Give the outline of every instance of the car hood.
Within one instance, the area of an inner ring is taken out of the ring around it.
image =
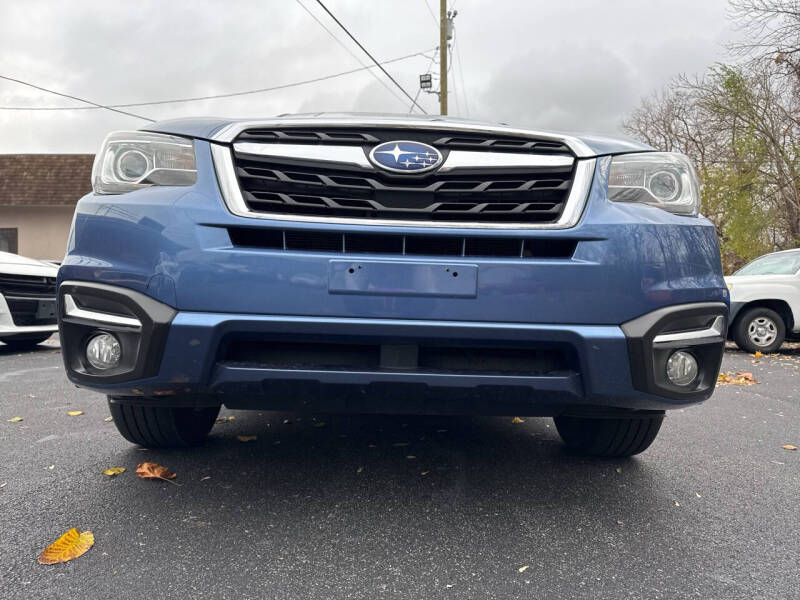
[[[450,125],[468,130],[472,128],[479,130],[489,129],[564,141],[581,158],[624,153],[654,151],[653,147],[626,137],[587,133],[567,133],[516,128],[505,124],[467,120],[438,116],[349,113],[313,113],[311,114],[283,115],[276,117],[238,119],[207,117],[178,119],[158,122],[144,126],[142,130],[209,140],[214,140],[227,126],[245,123],[256,125],[263,123],[273,126],[298,124],[318,121],[329,126],[344,125],[351,125],[355,122],[379,126],[390,124],[401,127],[417,127]]]
[[[25,257],[10,253],[0,252],[0,275],[4,274],[15,275],[27,275],[47,277],[55,277],[57,273],[58,267],[53,264]]]

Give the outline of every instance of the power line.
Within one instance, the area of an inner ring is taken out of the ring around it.
[[[458,36],[456,33],[453,44],[458,61],[458,67],[460,82],[460,89],[464,102],[466,114],[467,118],[470,114],[466,88],[464,81],[463,66],[463,61],[460,52],[460,44],[458,44]]]
[[[362,71],[374,69],[374,65],[366,65],[362,67],[319,77],[270,87],[244,91],[185,98],[172,99],[142,102],[119,104],[66,107],[48,107],[0,106],[0,110],[39,111],[91,110],[96,110],[102,108],[112,109],[132,107],[160,105],[225,98],[255,94],[284,89],[332,79]],[[388,64],[419,56],[427,57],[424,52],[418,52],[387,60],[382,64]]]
[[[340,46],[354,58],[362,67],[367,68],[367,65],[345,44],[312,12],[299,0],[296,0],[297,4],[321,26],[329,35]],[[400,102],[404,104],[404,100],[391,88],[387,84],[384,80],[379,77],[374,72],[369,71],[373,78],[377,81],[391,94]]]
[[[141,115],[136,114],[113,107],[100,104],[94,102],[83,98],[53,90],[28,82],[3,75],[0,75],[0,79],[10,81],[52,94],[71,99],[91,105],[96,108],[104,109],[121,114],[148,121],[155,122],[155,120]]]
[[[439,20],[435,15],[430,5],[428,0],[423,0],[424,3],[438,30],[439,24]]]
[[[372,61],[376,65],[380,68],[383,73],[402,91],[405,96],[425,114],[427,113],[412,97],[381,65],[372,55],[350,32],[326,6],[321,0],[316,0],[317,2],[328,14],[347,34]]]

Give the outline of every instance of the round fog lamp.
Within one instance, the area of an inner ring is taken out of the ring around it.
[[[687,386],[694,382],[698,375],[699,370],[697,360],[691,353],[683,351],[675,351],[670,356],[667,362],[666,369],[666,374],[667,378],[673,385],[680,386]]]
[[[106,370],[119,366],[121,359],[121,347],[119,342],[116,337],[108,333],[101,333],[91,338],[87,344],[86,349],[86,358],[89,364],[96,369],[101,370]]]

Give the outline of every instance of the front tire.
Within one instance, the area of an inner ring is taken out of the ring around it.
[[[200,444],[206,437],[210,431],[220,410],[220,406],[200,408],[182,408],[131,404],[120,398],[109,397],[108,402],[113,421],[121,435],[130,442],[149,448],[188,447]]]
[[[648,448],[655,439],[660,429],[664,415],[638,418],[589,418],[562,416],[553,418],[558,432],[566,446],[583,454],[600,457],[628,457],[642,452]]]
[[[755,307],[745,311],[737,320],[733,332],[734,341],[739,348],[749,353],[761,352],[765,354],[772,353],[778,350],[785,340],[786,328],[783,319],[777,312],[765,307]]]

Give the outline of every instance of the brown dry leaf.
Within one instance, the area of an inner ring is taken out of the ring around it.
[[[737,372],[733,373],[729,372],[720,373],[718,377],[718,385],[738,385],[745,386],[758,384],[752,373],[746,372]]]
[[[107,476],[112,477],[122,473],[125,472],[126,468],[122,467],[112,467],[114,468],[109,468],[104,470],[102,473]]]
[[[84,414],[84,411],[80,410],[76,410],[72,411],[68,411],[67,414],[70,416],[79,416]]]
[[[511,422],[514,424],[520,424],[525,422],[524,419],[522,419],[518,417],[514,416]]]
[[[16,416],[9,419],[8,418],[8,422],[17,423],[15,422],[20,422],[24,421],[24,418],[19,416]]]
[[[44,550],[38,558],[38,563],[47,565],[65,562],[72,560],[82,555],[94,545],[94,537],[91,531],[86,531],[79,533],[76,528],[72,528],[61,536]]]
[[[167,480],[174,479],[177,475],[171,472],[165,467],[152,462],[143,462],[137,466],[136,473],[141,478],[151,478]]]
[[[248,442],[252,441],[257,440],[257,435],[238,435],[237,438],[240,442]]]
[[[529,565],[527,565],[520,567],[518,570],[519,573],[524,573],[529,567]]]
[[[796,451],[798,448],[796,446],[789,444],[782,446],[782,449],[793,451]]]

